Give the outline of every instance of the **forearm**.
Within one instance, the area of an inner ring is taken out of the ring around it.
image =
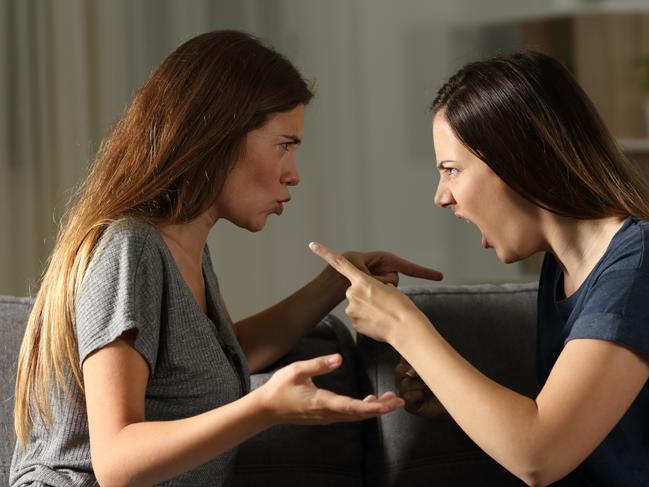
[[[538,479],[542,469],[544,475],[548,473],[548,447],[551,441],[550,432],[543,428],[540,414],[535,401],[498,384],[484,375],[469,363],[447,343],[422,315],[412,318],[418,323],[400,329],[400,333],[391,340],[391,344],[415,369],[463,430],[489,455],[513,473],[526,481]],[[558,472],[559,476],[568,472]]]
[[[312,281],[282,301],[267,309],[235,324],[236,335],[247,359],[251,373],[260,370],[274,362],[290,350],[302,336],[314,326],[343,299],[347,281],[330,268],[326,268]]]
[[[170,479],[199,466],[223,453],[271,425],[269,416],[262,411],[254,392],[237,401],[193,417],[171,421],[148,421],[129,424],[122,429],[108,441],[100,445],[92,445],[93,468],[100,484],[104,486],[149,486]]]

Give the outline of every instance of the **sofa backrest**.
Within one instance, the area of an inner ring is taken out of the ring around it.
[[[534,397],[537,390],[535,373],[536,305],[537,284],[472,285],[411,287],[402,289],[426,315],[445,339],[476,368],[497,382],[529,397]],[[399,410],[384,416],[366,421],[366,484],[380,487],[431,485],[475,485],[521,486],[521,482],[481,451],[459,427],[447,413],[431,418],[423,418]],[[388,390],[394,390],[394,368],[399,358],[395,349],[358,334],[357,345],[361,369],[365,376],[361,378],[363,393],[372,392],[379,395]]]
[[[15,440],[13,421],[14,392],[17,358],[28,315],[33,303],[32,299],[0,296],[0,485],[9,485],[8,476]]]

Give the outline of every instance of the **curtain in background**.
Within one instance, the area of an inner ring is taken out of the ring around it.
[[[253,234],[220,222],[208,239],[223,294],[235,319],[275,302],[312,278],[324,265],[305,247],[310,240],[319,240],[339,250],[382,248],[445,271],[447,282],[493,282],[525,279],[517,266],[502,266],[492,253],[481,252],[474,228],[460,225],[446,212],[434,210],[432,201],[436,182],[427,103],[439,82],[454,71],[460,61],[473,59],[482,48],[479,36],[457,36],[458,26],[466,26],[468,15],[474,28],[482,19],[542,10],[558,0],[495,0],[487,3],[474,0],[411,0],[397,4],[387,0],[0,0],[0,294],[33,295],[54,239],[57,222],[99,144],[150,71],[169,52],[188,37],[216,28],[244,29],[264,39],[294,62],[307,78],[314,81],[316,96],[306,112],[304,143],[298,155],[302,183],[291,190],[294,199],[280,219],[272,215],[264,232]]]
[[[0,275],[0,293],[25,294],[36,285],[40,272],[50,250],[58,218],[69,195],[69,190],[76,182],[87,162],[97,127],[96,105],[90,98],[95,85],[89,49],[93,46],[89,30],[87,5],[82,2],[62,2],[66,8],[54,8],[53,2],[41,1],[9,1],[0,3],[2,41],[0,45],[0,93],[3,108],[0,112],[0,219],[0,260],[2,264]]]
[[[75,186],[80,182],[99,144],[148,73],[167,53],[192,35],[218,28],[242,29],[261,37],[290,58],[316,86],[317,96],[308,111],[305,135],[308,141],[300,155],[303,183],[292,191],[295,201],[281,219],[270,218],[267,231],[255,235],[221,223],[208,239],[215,265],[233,316],[242,316],[274,302],[311,278],[323,265],[306,248],[307,241],[320,239],[342,249],[363,248],[371,241],[363,188],[366,182],[362,144],[356,132],[363,115],[359,107],[363,87],[356,62],[359,56],[355,33],[357,10],[354,4],[339,0],[324,3],[281,0],[0,0],[0,253],[0,294],[35,295],[42,270],[53,246],[58,223]],[[242,279],[242,275],[255,275],[254,279]]]
[[[0,0],[0,294],[26,295],[35,293],[41,273],[52,248],[59,222],[74,188],[82,178],[99,144],[153,66],[182,40],[194,34],[222,25],[241,27],[244,14],[250,10],[251,2],[145,0]]]

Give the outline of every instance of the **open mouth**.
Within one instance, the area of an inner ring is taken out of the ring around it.
[[[481,234],[481,247],[485,249],[493,248],[492,247],[492,246],[489,242],[484,233],[477,224],[473,223],[473,222],[462,215],[458,213],[454,213],[455,217],[468,223],[470,223],[476,226],[477,227]]]

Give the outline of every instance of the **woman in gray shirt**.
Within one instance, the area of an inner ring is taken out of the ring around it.
[[[309,284],[273,307],[233,325],[224,306],[206,245],[207,234],[219,218],[251,231],[262,230],[270,213],[281,214],[291,187],[299,183],[294,153],[302,138],[304,108],[313,95],[291,62],[250,36],[236,31],[217,31],[197,36],[177,48],[155,69],[103,145],[64,222],[29,319],[20,354],[16,392],[15,424],[18,440],[11,470],[11,485],[81,486],[86,485],[226,485],[230,476],[237,444],[277,422],[313,424],[358,420],[389,412],[403,404],[393,393],[358,400],[316,388],[310,378],[333,370],[342,363],[339,354],[298,362],[279,370],[265,385],[250,393],[248,374],[274,362],[343,298],[348,282],[329,267]],[[387,283],[396,283],[398,272],[439,280],[442,275],[389,254],[348,252],[345,256],[360,269]]]

